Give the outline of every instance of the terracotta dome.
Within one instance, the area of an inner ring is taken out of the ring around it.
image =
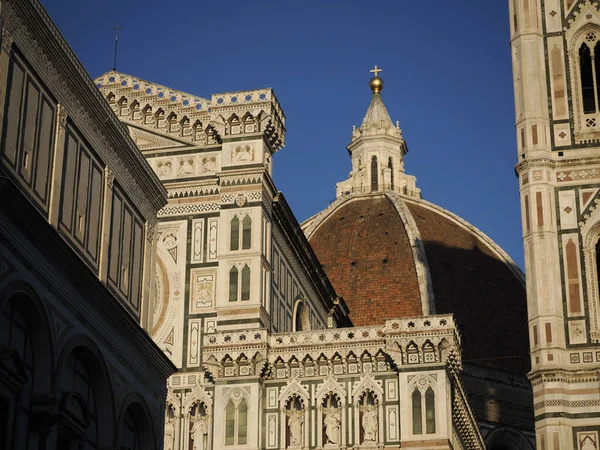
[[[379,325],[388,318],[454,313],[463,339],[463,360],[525,372],[528,364],[527,312],[523,274],[506,253],[479,230],[446,210],[416,197],[406,196],[392,190],[370,194],[352,194],[338,198],[327,209],[304,222],[302,226],[315,252],[338,294],[346,300],[354,326]]]

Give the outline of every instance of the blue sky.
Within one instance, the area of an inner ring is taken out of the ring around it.
[[[382,96],[393,121],[399,120],[410,151],[405,160],[405,171],[416,176],[424,198],[457,214],[485,232],[523,267],[518,187],[513,167],[516,162],[514,115],[507,4],[504,0],[416,1],[403,0],[370,2],[350,0],[326,1],[202,1],[108,0],[101,5],[89,0],[42,0],[43,4],[93,78],[113,68],[114,24],[125,26],[120,33],[118,71],[207,98],[212,93],[273,87],[287,117],[286,147],[274,157],[274,179],[301,221],[323,209],[335,198],[335,183],[347,178],[351,163],[345,147],[349,143],[352,125],[359,126],[370,100],[369,71],[376,62],[381,68],[385,86]]]

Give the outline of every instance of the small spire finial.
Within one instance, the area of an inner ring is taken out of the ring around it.
[[[115,45],[114,54],[114,58],[113,71],[116,71],[117,54],[118,44],[118,37],[119,29],[122,29],[123,27],[117,24],[113,29],[116,33]]]
[[[382,79],[377,74],[383,70],[379,69],[377,65],[375,65],[374,69],[370,70],[371,73],[374,73],[374,77],[370,80],[369,85],[373,93],[376,94],[381,92],[383,88],[384,83]]]

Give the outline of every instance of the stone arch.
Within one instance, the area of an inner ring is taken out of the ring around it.
[[[293,323],[293,332],[302,331],[311,331],[310,319],[310,315],[307,303],[305,301],[301,296],[297,296],[295,300],[292,317],[294,318]]]
[[[34,365],[33,369],[35,373],[46,374],[42,377],[33,377],[33,393],[48,394],[52,389],[54,382],[54,374],[53,370],[55,359],[54,337],[49,314],[37,292],[29,283],[20,279],[13,279],[0,292],[0,315],[12,301],[25,318],[29,329],[37,331],[31,335],[31,343],[34,354]]]
[[[581,229],[581,234],[584,260],[584,264],[582,277],[585,277],[589,315],[590,331],[591,338],[596,341],[600,340],[600,295],[599,276],[597,266],[597,261],[600,256],[597,250],[598,243],[600,242],[600,209],[596,209]]]
[[[83,335],[75,335],[63,347],[56,366],[54,385],[54,392],[60,395],[69,394],[65,388],[68,381],[68,375],[65,371],[70,358],[76,358],[85,364],[89,378],[89,386],[92,390],[96,412],[96,428],[103,431],[97,433],[97,447],[105,446],[110,447],[115,440],[116,422],[114,391],[112,385],[109,371],[101,351],[97,345],[90,337]]]
[[[129,448],[132,450],[142,449],[157,450],[157,433],[150,413],[150,409],[145,399],[138,392],[134,392],[127,395],[121,406],[117,426],[117,432],[118,446]],[[133,444],[131,438],[135,435],[137,446]],[[132,424],[136,429],[131,429]],[[134,423],[129,423],[131,419]]]
[[[54,364],[54,342],[51,323],[43,303],[34,288],[23,280],[11,278],[0,290],[0,347],[4,348],[4,355],[0,362],[0,435],[4,437],[13,435],[11,439],[15,448],[26,445],[28,428],[35,419],[31,414],[35,407],[36,417],[43,421],[50,412],[51,405],[40,403],[36,405],[36,398],[46,399],[50,395],[54,378],[53,370]],[[20,427],[15,427],[14,423],[19,423]]]
[[[485,440],[487,450],[533,450],[533,446],[523,434],[517,430],[506,428],[496,428],[487,435]]]

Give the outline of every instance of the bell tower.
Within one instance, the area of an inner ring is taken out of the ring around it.
[[[586,0],[509,0],[511,43],[518,157],[516,171],[519,180],[527,289],[531,366],[529,377],[533,387],[537,446],[541,449],[600,449],[600,306],[598,285],[600,221],[600,132],[600,15],[597,4]]]
[[[351,193],[358,193],[379,192],[391,190],[407,195],[420,197],[420,189],[416,188],[416,177],[404,174],[404,155],[409,151],[398,122],[394,125],[384,104],[381,95],[384,84],[383,80],[378,75],[382,70],[375,65],[374,69],[370,71],[375,76],[369,81],[369,86],[372,92],[372,98],[360,128],[353,127],[351,142],[347,147],[352,160],[352,170],[349,175],[349,179],[336,184],[336,194],[338,198]]]

